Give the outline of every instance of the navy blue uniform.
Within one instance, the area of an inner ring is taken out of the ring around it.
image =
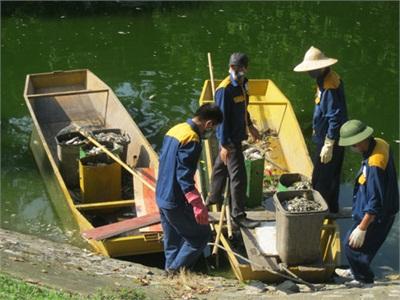
[[[313,158],[314,167],[312,177],[312,184],[314,189],[320,192],[327,202],[330,211],[336,213],[339,208],[338,202],[340,183],[340,175],[344,157],[344,148],[338,145],[340,127],[347,121],[347,111],[343,83],[335,72],[329,70],[325,75],[317,79],[317,96],[315,100],[315,104],[313,118],[313,134],[312,139],[316,146],[315,154]],[[320,153],[326,137],[335,141],[333,151],[332,160],[325,164],[321,162]]]
[[[392,226],[395,216],[399,209],[399,194],[396,171],[393,156],[390,151],[389,145],[382,139],[375,138],[370,140],[370,146],[368,152],[365,154],[360,171],[357,175],[353,195],[353,218],[355,223],[346,236],[345,247],[345,253],[351,267],[353,273],[356,279],[368,283],[372,283],[374,278],[374,274],[370,268],[370,263],[385,240]],[[361,248],[351,248],[348,240],[351,233],[360,223],[366,213],[375,215],[375,221],[368,226],[364,243]]]
[[[237,144],[247,139],[246,124],[251,126],[251,121],[247,111],[248,99],[248,80],[245,78],[242,85],[229,76],[223,80],[218,87],[215,94],[215,101],[216,103],[223,113],[223,122],[217,127],[216,134],[218,140],[221,145],[226,146],[232,144]]]
[[[199,225],[195,219],[192,207],[186,200],[185,194],[195,189],[195,185],[194,176],[196,171],[202,148],[200,138],[199,130],[192,120],[188,119],[187,122],[179,124],[170,129],[165,136],[161,150],[156,191],[156,197],[157,203],[160,209],[161,222],[164,234],[164,248],[166,261],[165,268],[172,270],[177,270],[183,267],[191,267],[200,255],[206,245],[211,233],[208,225]]]
[[[227,176],[229,175],[230,183],[231,203],[232,217],[236,218],[245,214],[245,205],[247,180],[241,143],[243,140],[247,139],[247,126],[251,125],[250,117],[247,111],[248,99],[247,84],[248,80],[245,78],[242,84],[235,81],[230,75],[221,82],[216,91],[215,98],[216,103],[223,113],[223,121],[217,128],[216,134],[219,144],[230,149],[229,159],[226,166],[218,154],[215,161],[212,174],[210,199],[212,203],[221,203]]]

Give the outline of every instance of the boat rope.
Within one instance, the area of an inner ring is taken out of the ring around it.
[[[213,246],[220,248],[225,251],[225,252],[230,253],[243,260],[249,263],[250,264],[258,266],[275,275],[303,284],[309,287],[312,291],[316,291],[317,289],[314,285],[302,279],[290,271],[282,264],[280,264],[280,266],[284,271],[288,273],[288,275],[282,273],[260,264],[256,263],[241,255],[231,250],[229,250],[220,245],[218,245],[214,243],[209,242],[208,245]]]

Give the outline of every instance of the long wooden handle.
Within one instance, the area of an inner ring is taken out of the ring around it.
[[[118,163],[134,176],[135,176],[144,184],[150,189],[154,192],[155,192],[155,187],[147,182],[140,173],[139,173],[133,169],[125,163],[118,157],[115,155],[104,146],[102,145],[96,140],[88,133],[82,129],[80,128],[79,127],[78,131],[93,144],[98,147],[115,161]]]
[[[212,255],[216,255],[218,252],[218,246],[220,238],[222,231],[223,220],[225,215],[226,207],[228,202],[229,184],[229,176],[226,181],[225,191],[223,204],[221,210],[219,222],[217,230],[216,238],[214,244]]]
[[[221,209],[220,217],[217,229],[216,239],[215,240],[213,249],[212,254],[212,255],[216,255],[218,252],[218,247],[217,245],[219,244],[220,238],[222,231],[223,220],[225,215],[226,206],[226,202],[224,200],[224,202]]]
[[[208,63],[210,75],[211,84],[212,92],[213,99],[214,99],[215,91],[215,85],[214,81],[213,70],[211,58],[211,54],[212,53],[208,52]]]

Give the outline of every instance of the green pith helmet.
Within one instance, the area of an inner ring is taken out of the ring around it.
[[[339,145],[342,146],[351,146],[356,144],[366,139],[372,135],[373,131],[372,127],[367,126],[362,122],[358,120],[350,120],[345,123],[344,123],[340,129],[340,134]]]

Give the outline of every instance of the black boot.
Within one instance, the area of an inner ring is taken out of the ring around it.
[[[240,227],[248,228],[251,229],[256,227],[260,225],[260,223],[261,222],[250,219],[248,219],[245,215],[241,215],[233,219],[236,224]]]
[[[209,206],[213,205],[217,204],[216,205],[220,206],[222,202],[223,201],[219,199],[215,199],[214,197],[209,196],[206,198],[205,205],[209,207]]]

